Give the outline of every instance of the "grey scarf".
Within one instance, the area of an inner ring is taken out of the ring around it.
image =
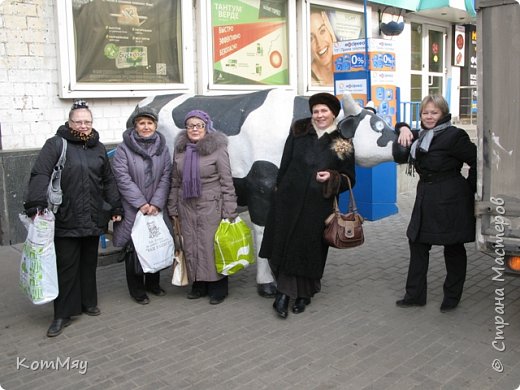
[[[419,132],[419,136],[417,140],[413,142],[410,152],[411,157],[415,160],[416,156],[416,152],[417,148],[424,152],[428,152],[431,143],[434,137],[439,134],[443,132],[448,127],[452,126],[451,121],[447,121],[431,129],[426,129],[422,128]]]

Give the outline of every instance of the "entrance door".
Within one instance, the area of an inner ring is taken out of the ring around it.
[[[412,31],[411,36],[411,101],[421,101],[423,97],[429,94],[444,94],[445,72],[446,28],[418,23],[411,23],[411,27]]]

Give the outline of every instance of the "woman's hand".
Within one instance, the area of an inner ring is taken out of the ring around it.
[[[122,216],[120,215],[113,215],[111,218],[112,221],[115,222],[120,222],[122,220]]]
[[[159,209],[155,206],[148,203],[142,206],[141,206],[139,210],[145,215],[151,215],[153,216],[158,214],[159,213]]]
[[[148,210],[148,214],[153,216],[158,215],[159,211],[159,210],[160,209],[153,205],[150,205]]]
[[[146,203],[148,204],[145,204],[138,209],[140,210],[142,214],[147,215],[149,212],[150,206],[151,208],[150,204]]]
[[[413,134],[410,129],[410,128],[406,126],[402,126],[399,130],[399,132],[398,143],[402,146],[407,147],[411,145],[413,141]]]
[[[326,171],[318,171],[316,175],[316,180],[321,183],[323,183],[329,180],[330,178],[330,172]]]

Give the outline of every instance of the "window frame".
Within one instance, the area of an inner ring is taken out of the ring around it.
[[[334,9],[345,12],[352,12],[364,14],[364,5],[352,2],[335,0],[313,0],[301,2],[301,7],[299,11],[301,24],[301,31],[299,44],[302,49],[302,55],[299,68],[300,80],[299,88],[307,94],[311,94],[319,92],[334,92],[334,86],[318,86],[312,84],[311,67],[311,55],[310,32],[310,21],[311,7],[322,7]],[[372,26],[372,10],[371,6],[367,6],[367,17],[363,17],[363,25],[366,20],[366,26],[362,25],[368,38],[371,38]],[[364,37],[358,38],[363,40]]]
[[[193,20],[193,14],[190,0],[180,0],[181,14],[181,32],[182,36],[179,53],[182,57],[182,69],[181,73],[183,82],[179,83],[92,83],[78,82],[76,75],[76,49],[74,39],[72,0],[61,0],[56,2],[56,16],[58,23],[57,34],[58,60],[59,94],[60,98],[78,98],[82,97],[95,98],[142,97],[173,91],[181,93],[192,92],[194,83],[193,69],[193,34],[192,23],[185,23],[186,20]]]

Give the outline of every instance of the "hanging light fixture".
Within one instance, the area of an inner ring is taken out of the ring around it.
[[[385,7],[382,11],[378,11],[379,13],[379,31],[385,35],[390,36],[396,36],[400,34],[404,29],[405,24],[404,23],[404,19],[401,14],[402,10],[397,13],[395,7]],[[391,8],[393,12],[391,13],[392,17],[392,20],[388,22],[383,22],[382,20],[384,15],[388,8]]]

